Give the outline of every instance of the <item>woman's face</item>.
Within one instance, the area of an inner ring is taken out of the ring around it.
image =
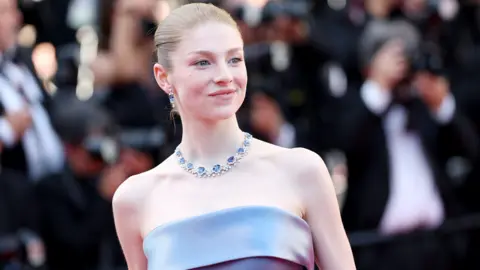
[[[206,22],[186,32],[176,51],[171,54],[172,69],[168,74],[167,79],[174,90],[176,105],[183,119],[188,118],[194,118],[209,121],[216,121],[230,118],[237,112],[244,100],[247,82],[247,75],[243,52],[243,41],[237,29],[224,23],[212,22]]]

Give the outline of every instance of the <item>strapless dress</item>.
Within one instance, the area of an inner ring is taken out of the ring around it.
[[[313,240],[309,225],[301,218],[278,208],[265,206],[243,206],[221,210],[160,225],[147,234],[143,242],[144,253],[148,261],[148,270],[183,270],[190,269],[215,270],[314,270],[314,264]]]

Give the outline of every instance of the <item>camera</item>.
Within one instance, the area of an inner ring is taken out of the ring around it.
[[[359,46],[359,52],[360,62],[362,66],[368,66],[379,50],[387,43],[393,40],[399,40],[403,42],[404,46],[404,56],[409,62],[411,75],[418,72],[428,72],[436,75],[440,75],[444,73],[443,54],[440,46],[438,42],[426,40],[422,40],[422,32],[417,29],[414,25],[407,21],[399,20],[386,22],[376,21],[370,23],[363,34]]]
[[[149,37],[153,35],[156,29],[157,25],[157,24],[154,20],[147,18],[142,18],[140,24],[141,22],[141,27],[143,36],[145,37]]]
[[[444,70],[443,57],[439,48],[434,43],[430,43],[422,45],[419,49],[416,57],[412,59],[411,64],[411,69],[412,73],[421,72],[426,72],[430,73],[434,75],[444,75]]]

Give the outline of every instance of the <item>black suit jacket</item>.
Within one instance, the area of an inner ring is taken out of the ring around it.
[[[0,236],[17,233],[18,229],[29,229],[34,231],[38,231],[38,211],[36,198],[34,192],[33,184],[23,175],[13,171],[7,170],[2,170],[0,173]]]
[[[47,245],[47,263],[50,270],[62,270],[66,269],[77,270],[85,270],[96,269],[102,258],[101,250],[106,241],[111,241],[113,235],[115,235],[111,202],[104,200],[99,194],[96,187],[96,179],[91,179],[75,177],[71,171],[67,169],[63,172],[51,175],[41,180],[36,187],[36,193],[40,203],[41,223],[41,235]]]
[[[472,122],[478,132],[480,129],[480,90],[479,92],[480,78],[478,75],[478,71],[480,67],[480,61],[474,65],[470,66],[459,66],[457,65],[451,76],[451,83],[459,104],[464,108],[465,114]],[[472,211],[479,212],[480,208],[479,199],[478,195],[480,191],[480,156],[477,156],[477,158],[471,165],[471,170],[465,180],[465,184],[462,187],[462,197],[464,200],[467,207]]]
[[[369,230],[378,228],[386,206],[390,190],[389,178],[390,174],[389,157],[384,130],[382,124],[382,116],[375,115],[367,108],[360,96],[358,91],[348,93],[345,99],[343,114],[339,123],[338,145],[346,152],[349,173],[348,180],[348,189],[342,213],[345,227],[348,231]],[[473,160],[476,155],[477,136],[472,125],[461,113],[458,106],[451,122],[445,125],[439,125],[432,117],[426,105],[421,100],[414,100],[410,110],[412,121],[418,132],[426,155],[434,175],[436,185],[443,200],[447,218],[462,212],[457,200],[454,186],[447,175],[445,169],[445,165],[449,157],[461,155]]]
[[[2,152],[0,154],[0,163],[3,167],[22,172],[27,172],[27,163],[25,155],[24,147],[21,141],[11,148],[4,147]],[[35,70],[34,65],[32,59],[32,51],[27,48],[19,47],[16,51],[14,59],[15,62],[20,64],[26,66],[29,71],[36,81],[38,85],[42,91],[43,95],[43,103],[44,107],[48,112],[51,105],[51,97],[47,93],[43,87],[43,85]],[[4,105],[0,99],[0,115],[1,117],[5,116],[5,112]],[[0,71],[0,76],[5,76],[1,73]]]

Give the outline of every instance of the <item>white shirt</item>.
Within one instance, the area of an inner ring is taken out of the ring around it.
[[[434,176],[423,149],[420,137],[417,133],[405,129],[407,118],[407,110],[400,105],[394,105],[387,113],[383,119],[383,123],[389,155],[390,167],[390,195],[380,225],[380,231],[387,234],[391,234],[410,231],[420,227],[433,228],[438,226],[444,221],[444,210],[443,203],[434,181]],[[382,90],[379,85],[368,80],[362,87],[361,96],[369,110],[378,115],[386,110],[392,99],[390,92]],[[448,123],[453,117],[455,110],[455,101],[450,94],[443,102],[439,110],[432,115],[441,124]]]
[[[0,101],[4,105],[5,113],[9,113],[22,110],[24,108],[28,108],[32,116],[33,126],[26,130],[21,140],[24,146],[29,176],[33,179],[37,179],[49,173],[56,172],[62,169],[64,164],[64,154],[62,145],[52,126],[48,115],[41,103],[43,98],[41,91],[34,77],[26,67],[7,62],[0,77]],[[8,121],[4,118],[0,116],[0,138],[5,148],[12,147],[16,144],[14,132]],[[17,89],[20,84],[21,85],[30,104],[27,103]]]
[[[274,143],[275,144],[286,148],[290,148],[295,147],[296,139],[296,133],[295,129],[293,125],[287,122],[285,122],[281,127],[279,133],[279,135]]]

